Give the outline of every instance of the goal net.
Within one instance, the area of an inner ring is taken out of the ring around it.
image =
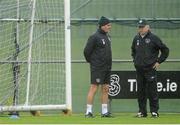
[[[0,73],[0,85],[1,83],[0,92],[0,111],[25,111],[34,110],[63,109],[67,109],[71,110],[71,75],[70,52],[70,4],[69,0],[1,0],[0,3]]]

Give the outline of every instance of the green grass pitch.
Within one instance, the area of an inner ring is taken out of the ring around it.
[[[113,17],[117,17],[121,19],[125,18],[148,17],[156,17],[175,18],[179,17],[180,4],[180,0],[155,0],[133,0],[93,0],[88,4],[74,13],[71,18],[97,18],[102,15],[113,18]],[[157,120],[157,123],[175,123],[173,121],[178,122],[178,115],[170,114],[163,114],[161,112],[176,112],[180,113],[180,99],[160,99],[160,112],[161,116],[159,119],[153,120],[148,117],[147,119],[137,119],[133,118],[133,114],[115,114],[116,116],[114,120],[104,119],[102,120],[99,115],[94,119],[84,119],[83,115],[72,115],[71,117],[57,116],[44,116],[40,117],[22,116],[18,119],[10,119],[6,116],[7,117],[1,116],[0,119],[0,123],[28,123],[44,123],[76,123],[76,121],[84,123],[99,123],[97,122],[106,123],[153,123]],[[81,113],[85,112],[86,102],[87,93],[89,88],[90,76],[89,65],[86,63],[72,63],[72,104],[73,112],[77,113]],[[112,29],[110,33],[112,37],[112,51],[113,59],[132,59],[130,51],[132,40],[137,30],[136,26],[122,25],[116,23],[112,23]],[[90,34],[96,31],[97,26],[97,22],[91,24],[87,23],[86,25],[82,23],[71,25],[71,31],[72,37],[71,42],[72,60],[84,60],[83,51],[86,42]],[[170,54],[168,59],[179,59],[179,51],[180,45],[179,41],[180,37],[180,28],[174,29],[152,28],[152,32],[153,32],[160,36],[170,49]],[[137,100],[129,99],[119,99],[112,102],[112,109],[113,113],[124,112],[137,112],[138,108],[137,104]],[[1,30],[6,32],[0,32],[0,44],[1,48],[8,46],[12,47],[5,50],[0,49],[0,53],[4,53],[3,51],[11,52],[8,50],[14,49],[14,42],[10,40],[7,44],[3,44],[6,39],[5,34],[10,34],[14,31],[11,27],[15,24],[7,22],[10,25],[4,25]],[[112,70],[134,70],[134,67],[132,63],[113,63]],[[180,70],[180,63],[178,62],[176,63],[163,63],[159,70]],[[71,0],[71,12],[75,10],[88,0]],[[11,78],[13,77],[12,69],[12,64],[10,63],[0,69],[0,77],[9,67],[10,71],[9,73]],[[98,112],[101,108],[99,96],[99,95],[97,95],[94,102],[94,110]],[[35,26],[35,30],[36,34],[40,32],[43,27],[44,23]],[[54,6],[59,6],[60,0],[53,0]],[[52,35],[46,35],[45,39],[52,39],[55,37]],[[39,12],[46,16],[46,12],[42,12],[41,7],[39,7]],[[51,82],[50,78],[39,83],[44,85],[44,81]],[[50,65],[48,69],[55,70],[56,67],[52,68]],[[39,0],[36,2],[44,3],[44,0]],[[22,27],[26,26],[26,23],[21,23]],[[51,54],[56,53],[55,49],[53,49]],[[28,53],[23,51],[19,54],[26,54]],[[164,11],[164,7],[165,8],[172,11]],[[20,37],[20,42],[24,37],[25,36]],[[37,50],[32,52],[35,53],[39,51]],[[28,40],[22,40],[23,41],[28,42]],[[35,70],[32,74],[36,74]],[[58,14],[61,12],[54,12]],[[45,46],[40,46],[43,48]],[[28,37],[28,35],[24,38]],[[37,69],[36,67],[33,69]],[[8,29],[10,30],[3,30]]]
[[[168,114],[162,113],[159,118],[151,118],[150,115],[146,118],[137,118],[133,116],[136,114],[132,113],[115,113],[114,116],[114,118],[101,118],[100,114],[96,114],[95,116],[97,117],[93,118],[86,118],[85,119],[84,114],[74,114],[70,116],[66,116],[61,114],[57,115],[51,115],[33,116],[27,115],[21,116],[17,119],[11,119],[9,116],[5,115],[1,115],[0,118],[0,124],[180,124],[180,114]]]

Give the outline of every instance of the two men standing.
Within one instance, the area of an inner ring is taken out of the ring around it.
[[[158,111],[159,107],[159,101],[157,89],[157,69],[161,63],[165,61],[169,54],[169,50],[167,46],[163,43],[159,37],[152,33],[151,34],[150,27],[146,20],[139,20],[138,25],[138,34],[134,38],[132,44],[131,49],[134,65],[136,70],[138,90],[138,101],[139,111],[136,117],[147,117],[147,98],[149,98],[150,110],[152,117],[159,117]],[[99,21],[99,27],[96,33],[90,36],[85,47],[84,51],[84,55],[87,62],[90,63],[91,77],[91,85],[88,93],[87,100],[87,107],[85,117],[93,117],[92,110],[93,102],[95,94],[98,89],[99,85],[101,85],[101,93],[102,113],[101,117],[112,117],[108,110],[107,106],[108,100],[108,89],[109,91],[108,85],[110,81],[110,73],[112,64],[112,60],[111,43],[110,37],[108,34],[111,28],[111,24],[108,18],[102,16]],[[159,52],[161,52],[160,54],[159,56]]]

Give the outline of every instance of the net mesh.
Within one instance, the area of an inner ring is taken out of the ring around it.
[[[0,70],[1,74],[0,77],[1,87],[0,104],[3,105],[10,105],[14,104],[13,99],[16,87],[21,88],[18,95],[19,97],[19,103],[22,103],[25,99],[20,97],[24,95],[25,95],[25,91],[22,90],[25,89],[26,85],[25,84],[27,72],[27,65],[24,61],[28,60],[27,59],[27,49],[26,49],[28,38],[30,24],[27,22],[18,23],[18,18],[27,19],[30,17],[31,10],[31,6],[29,1],[25,0],[18,4],[17,3],[16,1],[8,0],[6,1],[1,1],[0,6],[1,4],[1,7],[0,12],[1,10],[0,19],[1,19],[0,24],[1,29],[0,34],[0,40],[1,38],[0,47],[1,47],[0,52],[0,61],[1,59]],[[18,16],[17,14],[17,7],[22,8],[21,14],[20,12]],[[21,60],[21,63],[17,62]],[[17,31],[19,32],[17,36]],[[17,84],[14,83],[17,82]]]
[[[36,0],[33,36],[32,45],[31,74],[29,96],[29,105],[38,105],[61,104],[65,104],[65,59],[64,28],[64,0]],[[26,101],[27,85],[28,62],[29,41],[31,24],[31,16],[33,8],[32,5],[33,0],[19,0],[19,2],[14,0],[2,0],[0,3],[0,28],[1,26],[0,35],[0,75],[0,81],[1,85],[0,92],[1,92],[0,99],[0,105],[24,105]],[[14,99],[14,94],[16,96]]]

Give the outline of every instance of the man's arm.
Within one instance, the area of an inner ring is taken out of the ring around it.
[[[90,62],[90,58],[95,45],[95,40],[94,36],[90,36],[84,49],[84,56],[87,62]]]
[[[160,49],[161,53],[161,54],[157,61],[159,64],[165,61],[169,54],[169,49],[161,40],[161,39],[156,36],[156,41],[158,42],[156,42],[159,49]]]
[[[135,38],[134,38],[132,43],[131,50],[131,55],[134,61],[135,57],[135,53],[136,55],[135,48]]]

